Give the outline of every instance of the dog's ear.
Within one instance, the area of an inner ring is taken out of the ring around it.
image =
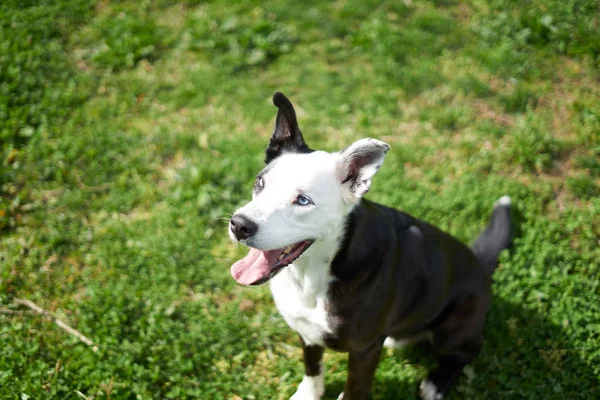
[[[265,163],[267,164],[285,152],[306,153],[311,151],[304,141],[302,134],[298,126],[295,111],[292,104],[286,96],[280,92],[276,92],[273,97],[273,104],[279,108],[277,115],[274,130],[265,154]]]
[[[369,191],[372,179],[383,163],[386,154],[391,147],[386,143],[375,139],[368,138],[357,141],[339,153],[340,157],[338,169],[339,178],[342,184],[348,192],[351,199],[358,200]]]

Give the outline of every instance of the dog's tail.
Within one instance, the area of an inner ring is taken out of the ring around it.
[[[490,277],[498,265],[498,259],[501,251],[509,248],[512,240],[512,222],[510,212],[511,204],[511,200],[509,196],[504,196],[495,203],[493,214],[486,228],[477,238],[472,246],[473,251]]]

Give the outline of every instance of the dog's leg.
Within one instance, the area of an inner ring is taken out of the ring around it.
[[[361,351],[349,352],[348,373],[348,378],[343,392],[338,398],[338,400],[365,400],[369,395],[374,373],[378,364],[383,344],[383,338],[366,349]]]
[[[305,376],[299,385],[297,390],[290,400],[320,400],[324,392],[324,373],[322,359],[324,351],[323,347],[316,345],[307,345],[304,340],[300,337],[303,349],[303,355],[305,370]]]
[[[423,400],[438,400],[443,399],[461,374],[463,369],[479,352],[481,347],[483,326],[489,305],[489,293],[483,293],[471,296],[465,301],[454,309],[451,315],[437,328],[433,331],[432,344],[438,363],[438,367],[430,373],[427,379],[421,383],[420,391]]]
[[[429,374],[428,378],[421,383],[420,388],[420,392],[422,400],[438,400],[443,399],[457,379],[460,375],[464,367],[467,363],[463,361],[462,357],[443,355],[437,355],[438,367]]]

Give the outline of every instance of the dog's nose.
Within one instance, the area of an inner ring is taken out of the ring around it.
[[[258,228],[257,224],[252,221],[245,216],[240,214],[236,214],[231,218],[230,223],[230,228],[233,233],[238,240],[242,240],[251,237],[256,234]]]

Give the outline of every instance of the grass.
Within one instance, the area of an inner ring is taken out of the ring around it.
[[[301,354],[295,336],[276,313],[267,288],[241,288],[229,277],[229,267],[245,250],[230,244],[225,234],[227,214],[248,200],[255,172],[259,171],[276,112],[269,99],[279,89],[294,101],[309,145],[333,151],[367,135],[387,141],[393,146],[368,198],[395,206],[442,227],[465,241],[471,241],[484,225],[494,200],[506,193],[513,197],[518,228],[513,252],[504,254],[493,287],[495,296],[486,327],[484,351],[462,377],[449,399],[588,399],[600,397],[600,171],[600,105],[597,3],[583,0],[515,2],[498,0],[385,2],[355,1],[291,3],[168,1],[5,1],[0,8],[0,312],[0,397],[10,399],[119,399],[123,398],[286,399],[302,377]],[[374,399],[416,398],[418,383],[434,363],[427,353],[414,348],[383,355],[374,384]],[[100,349],[95,352],[46,320],[14,305],[14,297],[31,299],[92,339]],[[328,351],[325,358],[327,398],[334,398],[344,385],[346,363],[345,356]]]

